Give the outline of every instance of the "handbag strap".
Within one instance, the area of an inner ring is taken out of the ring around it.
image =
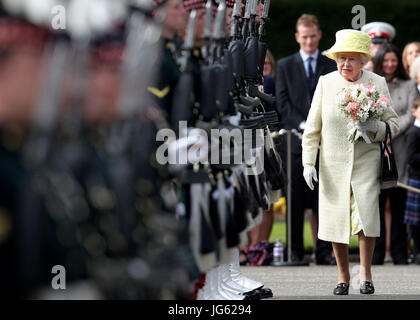
[[[393,153],[392,138],[392,136],[389,124],[386,122],[385,121],[386,128],[386,132],[384,141],[381,143],[381,147],[382,151],[386,150],[388,154]],[[390,142],[389,145],[389,149],[387,144],[388,138]]]

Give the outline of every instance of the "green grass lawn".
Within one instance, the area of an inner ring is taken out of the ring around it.
[[[271,242],[275,242],[276,238],[280,238],[283,243],[287,242],[286,241],[286,225],[284,221],[279,221],[276,219],[274,223],[272,231],[269,240]],[[305,252],[310,253],[313,249],[313,242],[311,226],[309,221],[305,221],[304,226],[304,244]],[[357,235],[351,237],[350,242],[350,250],[358,250],[358,244]]]

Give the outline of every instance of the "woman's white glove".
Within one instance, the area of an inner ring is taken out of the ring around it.
[[[305,180],[307,184],[311,190],[314,190],[314,188],[312,180],[313,178],[317,183],[318,181],[316,170],[314,166],[310,165],[304,165],[304,169],[303,174]]]
[[[378,120],[368,120],[364,122],[360,122],[359,120],[355,122],[355,128],[361,131],[369,131],[375,133],[378,131]]]

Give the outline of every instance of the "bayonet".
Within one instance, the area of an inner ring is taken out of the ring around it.
[[[250,6],[249,4],[250,10],[249,27],[251,36],[256,36],[256,25],[257,7],[257,1],[259,0],[250,0]]]
[[[212,24],[212,0],[208,0],[205,7],[206,7],[205,18],[205,24],[203,37],[205,40],[209,40],[211,38]]]
[[[194,47],[195,28],[196,22],[197,12],[195,9],[191,11],[189,18],[188,26],[187,30],[186,39],[184,43],[184,49],[188,50],[192,50]]]
[[[240,38],[239,21],[239,20],[241,17],[241,6],[242,0],[235,0],[235,2],[232,13],[232,22],[230,35],[232,39],[237,40]]]
[[[265,25],[269,18],[268,17],[270,5],[270,0],[265,0],[264,3],[264,7],[263,12],[261,17],[261,21],[259,29],[259,39],[261,40],[262,38],[265,34]]]
[[[235,0],[235,2],[232,13],[232,16],[239,19],[240,17],[241,19],[241,10],[242,0]]]
[[[35,109],[33,123],[35,128],[47,132],[53,129],[57,121],[59,112],[60,96],[65,73],[65,67],[68,62],[68,56],[69,46],[67,42],[63,41],[59,41],[54,46],[51,51],[48,51],[46,60],[49,65],[48,72],[45,81],[42,82],[45,87],[41,92],[40,96]]]
[[[189,19],[186,36],[185,41],[183,47],[183,51],[185,52],[182,56],[180,60],[181,70],[185,71],[187,68],[188,62],[190,58],[192,50],[194,49],[195,26],[196,24],[197,12],[195,9],[190,12]]]
[[[245,19],[249,19],[250,17],[250,2],[253,0],[247,0],[246,3],[244,18]]]
[[[213,41],[214,45],[212,51],[213,55],[214,60],[223,56],[223,49],[224,43],[226,36],[226,7],[225,0],[221,0],[218,7],[216,16],[214,24],[213,37]]]
[[[262,19],[267,20],[268,18],[269,11],[270,5],[270,0],[265,0],[264,3],[264,7],[262,15]]]
[[[257,0],[250,0],[250,17],[254,16],[254,18],[257,14]]]
[[[215,21],[215,23],[213,35],[213,39],[218,40],[225,39],[226,35],[226,7],[225,0],[221,0],[218,7],[216,16]]]
[[[205,23],[203,35],[204,42],[203,51],[203,57],[207,59],[210,57],[210,44],[212,29],[213,18],[212,17],[212,0],[208,0],[206,4],[205,21]]]
[[[61,105],[60,99],[66,74],[66,66],[69,61],[68,57],[69,45],[66,41],[57,41],[57,43],[51,44],[45,52],[45,63],[48,67],[42,82],[43,86],[35,106],[31,127],[32,131],[26,142],[24,149],[24,160],[26,165],[31,168],[35,168],[45,163],[53,147],[54,131],[59,121]]]
[[[243,39],[244,40],[248,37],[249,33],[249,29],[250,11],[250,0],[247,0],[246,3],[245,11],[243,19],[242,33]]]

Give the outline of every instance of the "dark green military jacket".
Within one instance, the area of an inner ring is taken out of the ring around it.
[[[159,74],[154,85],[150,85],[148,88],[149,93],[153,96],[153,99],[156,103],[167,115],[170,115],[173,102],[173,91],[176,85],[181,74],[179,67],[176,60],[176,50],[174,42],[168,39],[164,39],[164,44],[161,59],[160,69]]]

